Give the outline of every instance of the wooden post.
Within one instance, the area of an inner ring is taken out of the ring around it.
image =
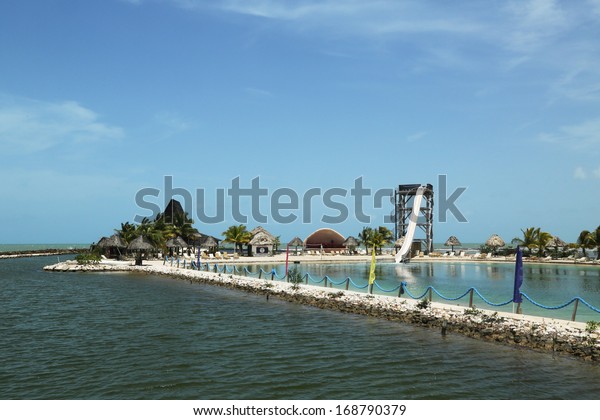
[[[374,285],[372,282],[370,285],[369,283],[369,289],[368,287],[369,291],[369,294],[373,294],[373,285]]]
[[[306,277],[305,284],[309,285],[308,284],[309,273],[308,275],[308,273],[306,274],[305,275],[305,279]]]
[[[346,283],[345,290],[349,290],[349,286],[350,280],[348,277],[346,280]]]
[[[259,274],[258,278],[261,279],[262,273],[262,271],[259,267]]]
[[[432,302],[432,289],[433,288],[429,287],[429,302]]]
[[[575,321],[576,317],[577,310],[578,308],[579,298],[576,298],[574,306],[574,310],[571,319],[571,321]]]
[[[473,308],[473,302],[474,290],[472,287],[470,291],[469,304],[469,308]]]
[[[324,287],[327,287],[328,285],[327,281],[327,277],[324,277]]]
[[[274,278],[274,276],[275,272],[273,270],[271,273],[271,280],[275,279]]]

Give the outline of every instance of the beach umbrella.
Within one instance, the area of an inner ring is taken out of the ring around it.
[[[154,245],[146,238],[142,235],[140,235],[140,236],[133,240],[127,247],[128,250],[135,251],[145,251],[152,250],[154,249]]]
[[[405,237],[399,237],[394,243],[394,247],[397,248],[401,248],[404,243],[405,239]]]
[[[128,250],[133,251],[137,251],[136,265],[142,265],[142,259],[141,255],[142,251],[149,251],[154,249],[154,245],[146,238],[142,234],[140,236],[133,240],[127,247]]]
[[[505,244],[504,240],[498,235],[494,234],[486,241],[486,245],[492,248],[493,248],[494,252],[496,252],[498,248],[504,246]]]
[[[166,243],[167,248],[184,248],[188,247],[188,245],[183,239],[181,236],[177,236],[179,237],[169,239]]]
[[[453,251],[454,253],[453,247],[456,246],[460,246],[462,245],[460,241],[458,240],[456,236],[450,236],[444,245],[447,246],[451,246],[452,253]]]

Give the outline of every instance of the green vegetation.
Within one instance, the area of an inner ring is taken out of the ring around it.
[[[429,308],[431,304],[429,300],[426,298],[424,298],[416,304],[417,308],[421,309],[425,309]]]
[[[222,233],[225,239],[222,242],[233,243],[237,252],[242,253],[242,245],[246,244],[250,241],[252,237],[251,233],[247,230],[246,226],[242,224],[238,225],[234,225],[230,226],[227,230]]]
[[[364,227],[358,235],[359,243],[365,246],[366,253],[369,254],[369,247],[376,250],[376,253],[381,254],[381,249],[388,244],[393,240],[393,234],[387,227],[383,226],[379,226],[376,230],[370,227]]]
[[[600,322],[594,321],[587,321],[586,326],[586,332],[589,334],[593,333],[597,330],[600,325]]]
[[[101,258],[100,254],[97,252],[85,252],[87,253],[82,253],[76,256],[75,258],[78,264],[83,265],[85,265],[96,264],[100,262]]]
[[[303,282],[303,277],[300,272],[296,267],[294,267],[288,271],[288,281],[293,284],[292,285],[292,289],[294,290],[298,290],[299,288],[299,284]]]

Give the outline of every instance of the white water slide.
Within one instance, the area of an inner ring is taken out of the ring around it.
[[[405,257],[410,251],[412,244],[415,232],[417,225],[417,221],[419,217],[421,204],[423,196],[423,193],[426,187],[421,185],[417,190],[413,203],[413,207],[409,219],[409,223],[407,231],[401,248],[396,255],[395,258],[396,263],[399,263],[403,261]]]

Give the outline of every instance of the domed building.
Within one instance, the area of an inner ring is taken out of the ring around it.
[[[322,228],[317,230],[311,234],[304,240],[305,248],[310,249],[319,249],[321,248],[329,250],[336,249],[345,249],[344,243],[346,238],[338,232],[332,229],[328,228]]]

